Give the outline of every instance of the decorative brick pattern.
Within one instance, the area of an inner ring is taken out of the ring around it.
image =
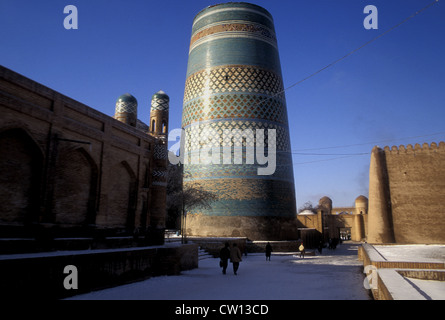
[[[159,138],[140,131],[130,123],[123,123],[5,68],[0,66],[0,108],[3,115],[0,119],[0,146],[4,152],[0,160],[0,221],[1,235],[35,237],[34,231],[24,226],[42,227],[41,223],[45,223],[45,229],[53,230],[61,237],[67,236],[67,227],[83,235],[105,227],[109,233],[126,230],[133,233],[135,227],[145,229],[149,227],[160,230],[165,229],[166,200],[165,175],[157,177],[158,172],[164,172],[167,165],[166,146]],[[122,95],[117,102],[117,115],[131,115],[136,126],[136,99],[130,95]]]
[[[213,95],[210,97],[203,97],[195,99],[184,105],[183,118],[183,126],[186,126],[194,122],[217,119],[261,119],[287,124],[287,115],[283,100],[279,98],[249,94],[225,94],[223,95]]]
[[[184,98],[184,103],[196,98],[204,96],[208,97],[213,94],[222,93],[245,93],[262,94],[270,96],[278,94],[283,91],[283,84],[280,76],[275,72],[248,65],[226,65],[202,70],[193,74],[186,80],[186,84]],[[283,99],[283,96],[278,96]]]
[[[208,140],[207,145],[224,146],[234,146],[234,142],[223,141],[224,132],[238,130],[238,133],[235,134],[235,139],[239,135],[241,131],[250,129],[255,134],[256,130],[260,129],[264,130],[264,141],[265,147],[269,146],[269,143],[267,134],[269,129],[276,130],[276,141],[270,141],[275,144],[278,151],[290,152],[290,143],[289,134],[286,127],[274,123],[262,121],[236,120],[231,121],[212,121],[200,123],[185,128],[185,134],[186,138],[185,151],[191,151],[198,150],[202,147],[203,139]],[[248,140],[243,142],[243,145],[253,145],[257,141]]]
[[[154,148],[154,159],[163,159],[163,160],[167,159],[168,155],[167,149],[166,149],[165,145],[161,144],[156,144]]]
[[[160,91],[153,95],[151,103],[151,110],[155,110],[168,111],[169,109],[169,97],[162,91]]]
[[[216,24],[200,30],[192,36],[190,47],[190,51],[205,42],[226,37],[245,37],[267,42],[277,48],[275,32],[263,26],[258,24],[241,21],[237,23],[234,21],[229,21]]]
[[[137,101],[130,95],[126,94],[119,97],[116,103],[116,113],[128,113],[137,114]]]
[[[292,161],[285,96],[274,27],[268,12],[258,6],[245,3],[228,3],[207,8],[198,14],[193,27],[183,105],[182,127],[185,131],[185,158],[184,170],[190,174],[190,179],[185,179],[185,183],[197,182],[205,189],[217,194],[219,199],[213,203],[211,208],[190,211],[194,218],[188,222],[188,231],[195,235],[227,235],[252,236],[256,238],[275,238],[290,234],[282,230],[269,231],[262,223],[255,228],[253,224],[260,221],[256,217],[286,219],[295,216],[295,198]],[[272,174],[259,175],[258,148],[275,160]],[[219,162],[214,156],[212,164],[202,164],[200,157],[203,149],[212,148],[219,153]],[[223,227],[217,224],[206,225],[209,216],[218,217],[218,221],[225,221],[229,224]],[[242,231],[236,219],[249,216],[249,226]],[[223,154],[230,147],[230,164],[223,161],[229,159]],[[276,134],[276,139],[271,139],[270,129]],[[264,141],[257,140],[262,131]],[[231,217],[232,221],[221,218]],[[269,154],[273,149],[277,152]]]

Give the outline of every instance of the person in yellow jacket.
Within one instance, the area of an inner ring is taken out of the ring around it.
[[[237,271],[239,267],[239,264],[242,260],[242,255],[240,249],[238,248],[236,243],[233,243],[233,245],[230,251],[230,259],[233,265],[233,271],[235,275],[237,275]]]
[[[300,257],[304,258],[305,250],[305,248],[302,242],[300,246],[299,245]]]

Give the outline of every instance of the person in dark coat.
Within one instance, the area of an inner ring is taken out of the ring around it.
[[[323,245],[323,241],[321,239],[318,245],[318,250],[321,255],[322,253]]]
[[[233,265],[233,271],[235,275],[237,275],[237,271],[239,267],[239,264],[242,260],[242,255],[240,250],[237,246],[236,243],[234,243],[232,248],[230,251],[230,259]]]
[[[266,261],[268,260],[270,261],[272,249],[272,247],[269,242],[268,242],[266,246]]]
[[[220,250],[220,262],[222,269],[222,273],[225,274],[226,274],[226,270],[228,265],[228,261],[231,253],[229,248],[229,244],[230,243],[226,242],[224,247]]]

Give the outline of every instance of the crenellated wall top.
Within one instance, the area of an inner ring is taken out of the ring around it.
[[[417,143],[413,146],[412,144],[396,146],[390,146],[392,147],[386,146],[382,150],[387,154],[406,154],[413,153],[413,154],[421,152],[423,153],[438,152],[445,152],[445,142],[442,141],[437,144],[436,142],[432,142],[431,144],[425,143],[421,144]],[[374,147],[374,149],[381,149],[377,147]]]

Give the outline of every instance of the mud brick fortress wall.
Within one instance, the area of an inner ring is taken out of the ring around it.
[[[63,236],[70,235],[69,230],[77,230],[71,234],[83,234],[89,230],[108,230],[132,232],[136,228],[162,232],[165,224],[166,172],[166,147],[162,140],[106,115],[5,68],[0,66],[0,172],[0,228],[3,236],[19,236],[32,235],[38,230],[63,229]]]
[[[445,243],[445,142],[440,142],[439,144],[433,143],[414,146],[410,145],[383,149],[376,147],[372,151],[370,167],[368,243]]]

